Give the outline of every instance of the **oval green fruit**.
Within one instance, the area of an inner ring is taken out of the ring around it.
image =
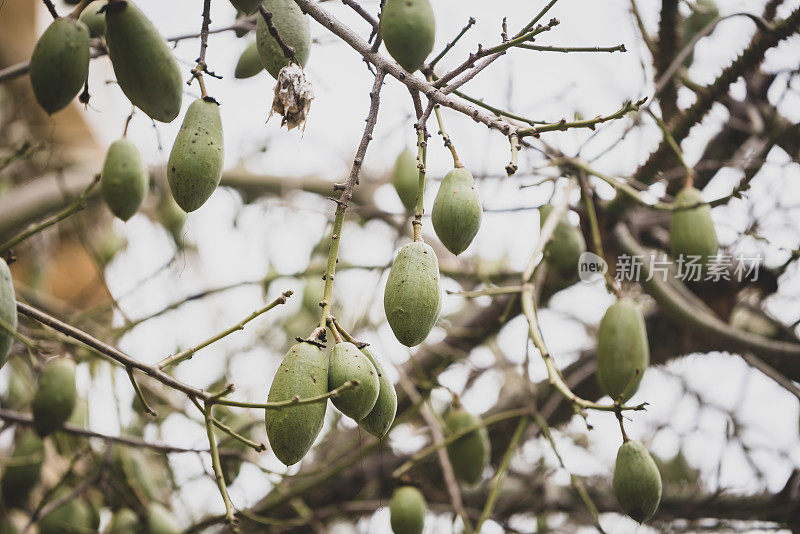
[[[637,441],[628,441],[619,448],[616,460],[613,478],[613,490],[620,505],[627,515],[641,524],[651,518],[657,509],[661,499],[662,487],[661,477],[657,465],[643,444]]]
[[[703,28],[719,16],[719,10],[716,4],[713,0],[695,0],[696,7],[689,16],[685,19],[687,30],[689,34],[689,39],[693,38],[696,34],[703,30]]]
[[[264,70],[264,67],[259,56],[258,49],[256,42],[254,41],[248,45],[246,49],[242,53],[239,58],[236,65],[234,74],[236,79],[244,79],[252,77]]]
[[[172,513],[159,503],[151,503],[147,511],[147,530],[148,534],[180,534],[182,531],[176,524]]]
[[[88,76],[88,69],[90,57],[89,43],[90,31],[84,23],[72,18],[58,18],[53,21],[39,39],[33,51],[30,62],[30,79],[36,100],[49,115],[66,107],[81,90]]]
[[[672,212],[670,227],[670,243],[671,253],[674,258],[688,264],[691,260],[703,267],[707,266],[711,258],[717,254],[719,246],[715,229],[711,216],[710,206],[703,201],[701,192],[695,188],[689,187],[681,190],[675,197],[675,208]]]
[[[464,168],[458,167],[446,174],[440,185],[432,210],[432,224],[437,235],[446,248],[456,255],[466,250],[479,230],[482,217],[482,209],[472,174]]]
[[[40,479],[41,468],[44,460],[45,452],[43,440],[33,432],[26,430],[18,430],[15,435],[14,449],[3,471],[0,480],[0,493],[4,505],[9,508],[13,507],[24,506],[32,489],[36,486]]]
[[[105,14],[98,12],[107,4],[107,0],[94,0],[87,5],[82,12],[79,18],[88,28],[92,37],[101,37],[105,35],[106,27]]]
[[[96,531],[91,511],[88,504],[80,498],[75,498],[61,505],[45,516],[39,521],[39,534],[62,534],[67,533],[90,532]],[[53,499],[63,498],[68,491],[61,493],[57,492]]]
[[[40,379],[38,388],[32,404],[33,422],[36,432],[43,437],[48,435],[63,425],[70,417],[75,407],[77,399],[77,393],[75,381],[75,362],[62,356],[51,360],[47,363]]]
[[[336,398],[332,396],[331,400],[335,407],[344,414],[359,422],[372,410],[379,395],[379,382],[377,372],[371,361],[351,342],[342,342],[335,345],[331,350],[329,359],[328,380],[328,390],[333,390],[342,386],[349,381],[358,382],[355,387],[341,391]]]
[[[412,73],[421,67],[433,48],[435,40],[435,23],[433,10],[429,0],[387,0],[382,10],[380,20],[380,29],[383,40],[390,55],[407,71]]]
[[[175,201],[169,192],[163,191],[158,204],[157,213],[160,223],[167,231],[178,248],[183,247],[183,231],[187,216],[186,214]]]
[[[107,534],[135,534],[141,531],[138,517],[134,511],[129,508],[121,508],[114,513]]]
[[[6,323],[8,327],[16,331],[18,324],[18,317],[17,313],[14,287],[9,267],[3,258],[0,258],[0,318]],[[11,333],[4,328],[0,328],[0,368],[5,364],[15,339]]]
[[[477,430],[471,431],[447,445],[447,453],[457,479],[465,483],[472,485],[480,481],[483,471],[489,462],[490,452],[490,444],[487,429],[481,425]],[[445,425],[448,436],[482,423],[480,418],[459,407],[451,409],[445,416]]]
[[[360,426],[379,439],[384,437],[391,427],[394,421],[397,410],[397,395],[393,384],[384,369],[379,359],[365,347],[360,351],[367,356],[375,368],[378,376],[379,388],[379,392],[373,409],[359,422]]]
[[[428,245],[422,242],[413,242],[402,247],[392,265],[388,277],[384,294],[384,309],[389,324],[397,339],[406,346],[412,347],[424,342],[437,320],[441,305],[438,262],[434,250]]]
[[[400,199],[408,212],[415,210],[419,179],[419,169],[417,166],[416,156],[408,149],[404,149],[398,156],[395,162],[392,173],[392,183]]]
[[[305,66],[309,55],[311,42],[310,27],[308,19],[293,0],[264,0],[263,4],[266,10],[272,14],[272,22],[281,39],[285,44],[294,48],[294,56],[301,67]],[[269,29],[263,17],[259,16],[257,21],[256,34],[256,40],[259,56],[264,67],[276,80],[281,69],[289,64],[289,60],[285,56],[283,51],[275,38],[270,34]]]
[[[268,440],[275,454],[281,462],[288,466],[299,462],[310,449],[322,428],[328,400],[280,408],[266,408],[265,413],[265,421]],[[322,350],[311,343],[301,342],[293,346],[285,356],[273,380],[268,396],[268,402],[288,401],[296,397],[302,399],[323,395],[328,391],[328,362]]]
[[[106,6],[106,41],[110,58],[118,84],[131,103],[137,107],[154,120],[169,123],[177,117],[181,109],[183,82],[180,69],[167,44],[152,23],[132,2],[125,0],[115,0]]]
[[[216,189],[221,179],[224,155],[222,126],[218,103],[209,97],[194,101],[188,108],[182,124],[172,148],[168,162],[168,179],[173,198],[184,211],[191,212],[201,207]]]
[[[118,140],[111,144],[107,152],[101,175],[101,188],[103,197],[113,214],[126,221],[140,209],[148,188],[149,176],[136,146],[124,138]]]
[[[423,495],[418,489],[412,486],[402,486],[397,488],[394,492],[390,502],[390,521],[392,530],[394,534],[421,534],[423,530],[426,510],[427,506]]]
[[[544,255],[548,265],[555,269],[562,277],[577,278],[579,258],[586,250],[586,244],[582,232],[570,223],[566,213],[565,213],[554,229],[551,239],[544,248]],[[540,208],[540,228],[544,225],[553,208],[549,203]]]
[[[644,372],[649,363],[649,347],[644,318],[638,305],[630,298],[622,298],[608,308],[600,323],[598,331],[597,354],[598,369],[597,374],[598,382],[602,391],[616,401],[625,392],[621,402],[627,401],[637,391]]]
[[[244,13],[248,15],[255,13],[258,9],[262,2],[262,0],[230,0],[231,4],[239,11]]]

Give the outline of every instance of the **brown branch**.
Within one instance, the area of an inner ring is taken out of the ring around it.
[[[279,34],[272,20],[273,14],[267,10],[263,5],[260,5],[258,9],[266,24],[270,34],[276,41],[283,52],[284,56],[292,62],[298,65],[298,62],[295,56],[295,49],[284,41]]]

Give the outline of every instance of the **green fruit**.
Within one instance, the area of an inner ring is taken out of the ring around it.
[[[75,363],[68,358],[58,357],[49,361],[46,365],[39,382],[39,386],[33,401],[32,408],[34,428],[39,435],[43,437],[48,435],[60,427],[69,419],[76,405],[77,395],[75,380]]]
[[[319,304],[322,300],[324,295],[324,287],[325,283],[320,276],[313,276],[307,279],[303,292],[302,303],[303,308],[313,315],[319,315],[321,308]]]
[[[114,1],[106,7],[106,41],[110,57],[117,81],[124,93],[133,104],[154,120],[167,123],[175,119],[180,112],[183,89],[183,82],[180,69],[167,44],[147,17],[131,1]]]
[[[621,402],[627,401],[637,391],[644,372],[649,363],[649,345],[643,315],[638,305],[632,299],[622,298],[608,308],[599,325],[597,348],[597,360],[598,364],[597,377],[601,390],[615,401],[619,398],[631,383]]]
[[[106,25],[105,14],[98,12],[107,4],[107,0],[94,0],[87,5],[82,12],[79,18],[88,28],[92,37],[101,37],[105,35]]]
[[[18,322],[14,287],[9,267],[4,259],[0,258],[0,319],[10,328],[16,331]],[[0,368],[5,364],[11,348],[15,340],[12,334],[4,328],[0,326]]]
[[[102,177],[101,186],[103,198],[113,214],[125,221],[135,214],[140,208],[148,188],[149,175],[141,159],[140,153],[134,144],[124,138],[111,143],[107,153],[101,175]]]
[[[476,430],[466,434],[447,445],[447,451],[454,473],[459,480],[471,485],[480,481],[483,471],[489,462],[490,448],[488,433],[486,427],[482,426]],[[481,424],[481,419],[459,407],[449,411],[445,417],[445,425],[448,435],[453,434],[471,427]]]
[[[265,421],[268,440],[279,460],[289,467],[302,459],[312,446],[323,425],[327,404],[327,400],[280,408],[266,408],[265,413]],[[302,342],[293,346],[285,356],[273,380],[268,396],[268,402],[286,401],[295,398],[303,399],[323,395],[327,392],[328,382],[328,364],[325,355],[320,348],[310,343]]]
[[[188,108],[182,124],[172,148],[168,162],[168,178],[173,197],[179,206],[186,212],[191,212],[202,206],[215,190],[220,182],[224,155],[222,126],[218,103],[209,97],[194,101]]]
[[[389,53],[406,71],[413,72],[421,67],[432,50],[435,40],[435,23],[433,10],[429,0],[387,0],[381,12],[380,29],[381,35]]]
[[[328,389],[333,390],[344,385],[348,381],[356,381],[357,385],[353,388],[344,390],[331,399],[334,406],[344,414],[358,422],[373,410],[379,393],[379,382],[377,372],[370,360],[353,343],[344,342],[335,344],[330,353],[328,375]]]
[[[241,11],[237,9],[236,18],[236,25],[246,20],[248,16]],[[248,29],[239,28],[237,27],[234,31],[235,37],[240,38],[249,33]]]
[[[135,512],[129,508],[122,508],[114,513],[107,534],[135,534],[141,530],[139,526],[139,520]]]
[[[421,534],[423,530],[426,510],[426,503],[423,495],[417,488],[410,486],[402,486],[397,488],[394,492],[390,502],[390,519],[392,531],[396,534]]]
[[[9,517],[5,517],[0,520],[0,534],[19,534],[19,528]]]
[[[88,76],[88,69],[90,57],[89,42],[89,30],[84,23],[72,18],[58,18],[52,22],[39,39],[33,51],[30,62],[30,79],[37,102],[49,115],[66,107],[81,90]]]
[[[375,356],[365,347],[361,349],[361,352],[366,355],[374,366],[378,375],[379,387],[379,392],[374,406],[368,415],[359,422],[360,426],[378,438],[383,438],[391,427],[394,421],[397,410],[397,395],[393,384],[381,364],[379,359]]]
[[[436,322],[441,306],[441,298],[438,263],[434,250],[428,245],[422,242],[413,242],[402,247],[393,263],[388,276],[384,296],[384,309],[389,324],[397,339],[406,346],[416,346],[424,341]]]
[[[118,446],[112,451],[111,472],[117,484],[126,486],[126,490],[140,498],[151,500],[157,497],[157,484],[153,477],[154,472],[143,451],[137,449]]]
[[[2,407],[18,410],[24,409],[31,401],[34,395],[34,387],[33,382],[28,372],[28,367],[20,364],[10,366],[9,379],[6,393],[3,399]]]
[[[264,70],[264,67],[259,56],[258,49],[256,42],[254,41],[248,45],[246,49],[242,53],[239,58],[236,65],[234,74],[236,79],[244,79],[252,77]]]
[[[655,462],[661,475],[663,485],[690,486],[695,486],[699,478],[699,470],[691,467],[683,453],[680,450],[674,457],[667,461],[663,460],[657,456],[652,456]]]
[[[187,217],[186,214],[175,201],[170,193],[164,192],[161,196],[157,209],[157,213],[159,220],[162,225],[168,232],[176,245],[180,248],[183,244],[183,231]]]
[[[415,210],[419,179],[419,169],[417,166],[416,156],[408,149],[404,149],[398,156],[395,162],[392,173],[392,183],[401,201],[408,211]]]
[[[554,229],[551,240],[545,245],[544,254],[547,263],[563,277],[572,279],[577,276],[578,265],[580,256],[586,251],[586,245],[583,235],[579,229],[570,223],[566,213],[565,213]],[[549,203],[540,208],[540,228],[544,225],[553,208]]]
[[[248,15],[255,13],[258,9],[262,2],[262,0],[230,0],[231,4],[239,11],[244,13]]]
[[[672,213],[670,227],[670,244],[672,256],[677,260],[682,260],[688,269],[688,262],[693,261],[703,267],[707,266],[711,257],[715,256],[718,251],[718,243],[715,229],[710,212],[710,206],[704,202],[700,191],[692,187],[688,187],[681,190],[675,197],[675,208]],[[690,209],[682,209],[690,206],[698,206]]]
[[[719,16],[719,11],[716,3],[712,0],[696,0],[696,9],[693,9],[692,12],[685,20],[687,31],[690,39]]]
[[[182,531],[176,524],[172,513],[159,503],[151,503],[147,511],[147,532],[150,534],[180,534]]]
[[[272,22],[281,39],[285,44],[294,48],[294,56],[301,67],[305,66],[309,55],[311,42],[309,21],[293,0],[264,0],[263,4],[266,10],[272,14]],[[289,64],[289,59],[286,58],[282,49],[275,38],[270,34],[269,29],[263,18],[259,16],[257,21],[256,34],[256,40],[259,56],[264,67],[276,80],[281,69]]]
[[[5,468],[0,479],[0,492],[3,504],[8,508],[21,506],[25,504],[31,491],[40,480],[40,474],[45,454],[44,443],[35,433],[28,431],[18,431],[15,436],[15,442],[13,451],[9,459],[4,462]]]
[[[39,534],[58,534],[73,533],[75,534],[96,531],[92,514],[88,504],[83,500],[78,498],[69,501],[61,505],[45,516],[39,521]],[[62,498],[68,491],[62,493],[58,492],[54,495],[54,499]]]
[[[662,486],[660,474],[657,466],[644,445],[637,441],[628,441],[619,448],[613,477],[613,489],[619,503],[625,513],[638,522],[642,523],[652,517],[658,507],[661,498]]]
[[[482,216],[482,209],[472,174],[466,169],[458,167],[446,174],[440,185],[432,210],[432,224],[437,235],[446,248],[456,255],[466,250],[479,230]]]

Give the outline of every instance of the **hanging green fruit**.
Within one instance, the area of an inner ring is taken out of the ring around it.
[[[379,359],[365,347],[360,351],[368,357],[375,368],[378,376],[379,386],[379,393],[374,406],[367,416],[362,419],[359,423],[361,427],[380,439],[384,437],[391,427],[394,421],[397,409],[397,395],[393,384],[384,369]]]
[[[379,394],[379,382],[377,372],[370,360],[352,343],[348,342],[336,343],[330,353],[328,373],[328,387],[329,391],[339,388],[349,381],[353,381],[357,383],[355,387],[341,391],[337,396],[331,399],[335,407],[345,415],[357,421],[362,420],[374,407]]]
[[[263,7],[272,14],[272,23],[284,44],[294,48],[294,56],[301,68],[305,66],[309,55],[311,46],[310,27],[308,19],[293,0],[263,0]],[[286,58],[282,48],[271,34],[263,17],[258,15],[256,31],[256,40],[259,56],[264,67],[276,80],[281,69],[289,64],[290,60]]]
[[[107,0],[94,0],[87,5],[81,13],[79,19],[82,22],[88,27],[91,37],[102,37],[105,35],[106,27],[105,14],[98,12],[107,5]]]
[[[381,13],[380,22],[381,35],[389,53],[405,70],[412,73],[421,67],[432,50],[435,42],[435,23],[433,10],[429,0],[386,0]]]
[[[482,217],[482,209],[472,174],[462,167],[457,167],[446,174],[440,185],[432,210],[432,224],[437,235],[446,248],[456,255],[466,250],[479,230]]]
[[[177,526],[172,512],[159,503],[153,503],[148,507],[147,514],[147,530],[148,534],[179,534],[183,531]]]
[[[239,11],[247,15],[251,15],[257,11],[263,0],[230,0],[231,4]]]
[[[183,247],[183,231],[186,221],[187,215],[175,201],[170,192],[162,191],[157,208],[157,214],[159,221],[164,228],[170,235],[173,241],[178,248]]]
[[[642,523],[651,518],[657,509],[661,499],[662,487],[661,477],[657,465],[644,445],[637,441],[627,441],[618,450],[613,478],[613,490],[618,501],[624,512],[637,522]]]
[[[264,67],[259,56],[257,44],[254,41],[247,46],[240,56],[235,67],[234,77],[238,79],[244,79],[252,77],[258,74],[264,70]]]
[[[134,511],[129,508],[121,508],[113,514],[110,526],[109,525],[108,534],[135,534],[142,531],[141,530],[138,517]]]
[[[75,381],[75,363],[70,359],[63,357],[58,357],[49,361],[46,365],[40,379],[38,388],[32,404],[33,422],[37,433],[43,437],[48,435],[63,425],[70,417],[75,407],[77,399],[77,393]]]
[[[547,264],[565,278],[573,279],[577,277],[579,258],[586,250],[586,244],[581,230],[570,223],[565,212],[553,231],[552,237],[545,247],[544,254]],[[553,208],[551,204],[545,204],[539,209],[540,217],[540,228],[544,225]]]
[[[72,532],[92,532],[98,530],[94,523],[94,518],[87,502],[80,498],[75,498],[62,504],[40,519],[38,523],[39,534],[62,534]],[[53,496],[53,500],[57,500],[63,498],[70,491],[63,487],[63,491],[57,491]]]
[[[675,197],[675,207],[672,212],[670,227],[670,245],[672,257],[687,264],[691,261],[695,261],[703,268],[707,267],[712,257],[716,256],[719,248],[717,237],[709,206],[703,201],[701,192],[694,187],[685,187]]]
[[[15,434],[15,441],[13,450],[0,478],[0,493],[4,505],[8,508],[25,506],[31,491],[40,480],[41,469],[45,455],[44,443],[40,437],[28,430],[18,429]]]
[[[113,142],[107,152],[101,175],[101,188],[103,197],[111,212],[125,222],[140,209],[149,185],[149,175],[142,161],[139,151],[133,143],[124,138]]]
[[[466,484],[473,485],[480,481],[483,472],[489,461],[491,447],[487,430],[484,426],[480,426],[482,422],[480,418],[468,412],[461,407],[454,407],[446,415],[444,421],[447,435],[451,435],[478,425],[478,428],[466,434],[447,445],[447,452],[456,478]]]
[[[16,307],[15,292],[9,267],[4,259],[0,257],[0,318],[11,330],[16,331],[18,324],[18,319]],[[0,368],[5,364],[15,339],[11,332],[0,326]]]
[[[392,530],[394,534],[421,534],[423,530],[425,516],[427,505],[423,495],[418,489],[412,486],[402,486],[397,488],[394,492],[390,502],[390,521]]]
[[[608,308],[600,323],[598,332],[597,353],[598,368],[597,373],[598,382],[603,392],[616,401],[625,391],[622,402],[626,401],[637,391],[644,372],[649,364],[649,347],[644,318],[638,305],[630,298],[622,298]]]
[[[398,156],[395,162],[392,173],[392,183],[399,197],[407,211],[411,212],[415,210],[418,189],[419,177],[419,169],[417,166],[416,156],[408,149],[404,149]]]

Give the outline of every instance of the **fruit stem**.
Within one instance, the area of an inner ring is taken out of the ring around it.
[[[85,8],[92,0],[81,0],[76,6],[73,10],[68,16],[69,18],[73,18],[77,19]]]
[[[439,132],[443,140],[444,146],[450,150],[455,168],[464,168],[457,154],[455,147],[445,129],[444,126],[439,104],[434,105],[434,110],[439,127]]]
[[[416,126],[418,139],[417,144],[418,149],[417,158],[417,166],[419,170],[419,174],[416,205],[416,209],[412,223],[414,242],[422,242],[422,232],[423,200],[426,174],[426,139],[427,133],[424,125],[417,124]]]
[[[237,520],[234,514],[232,504],[229,497],[221,466],[219,453],[213,429],[212,416],[212,409],[213,405],[206,403],[203,410],[205,424],[210,448],[210,452],[214,474],[217,484],[225,506],[225,520],[231,528],[234,533],[239,532],[237,525],[236,527]]]
[[[583,202],[586,210],[586,215],[589,222],[591,236],[592,250],[594,253],[605,261],[603,245],[593,197],[593,192],[590,188],[587,175],[584,171],[578,171],[578,178],[581,190]],[[622,298],[622,294],[620,284],[611,274],[610,270],[606,269],[604,275],[606,286],[608,290],[617,296],[617,298]]]
[[[327,325],[333,335],[334,339],[337,344],[343,342],[342,336],[340,334],[332,316],[329,316],[327,320]]]

